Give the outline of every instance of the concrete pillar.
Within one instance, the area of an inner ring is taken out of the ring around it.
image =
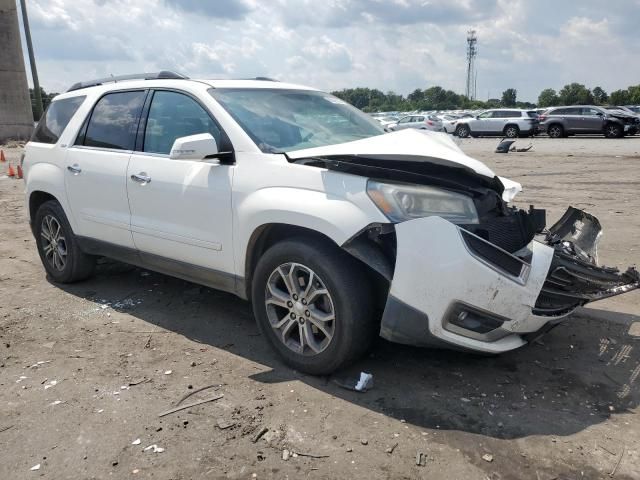
[[[23,54],[21,44],[16,4],[16,0],[0,0],[0,143],[10,139],[28,139],[33,129],[33,118]]]

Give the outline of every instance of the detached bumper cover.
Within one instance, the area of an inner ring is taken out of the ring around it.
[[[638,272],[633,269],[621,274],[615,269],[595,265],[597,240],[601,230],[596,218],[571,208],[557,224],[551,227],[547,235],[540,236],[525,249],[513,255],[439,217],[423,218],[396,224],[397,249],[395,270],[381,325],[380,336],[395,342],[421,346],[439,346],[491,353],[499,353],[520,347],[537,332],[551,327],[578,306],[589,302],[635,289],[640,286]]]

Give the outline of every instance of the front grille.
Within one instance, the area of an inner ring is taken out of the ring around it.
[[[520,277],[526,265],[522,260],[501,250],[493,245],[463,230],[462,229],[461,233],[467,247],[478,257],[482,258],[495,267],[514,277]]]
[[[479,225],[466,225],[465,229],[493,244],[510,253],[516,252],[529,244],[537,232],[541,231],[544,227],[544,210],[539,210],[533,209],[530,213],[523,210],[516,211],[504,216],[498,216],[490,218],[483,218]]]

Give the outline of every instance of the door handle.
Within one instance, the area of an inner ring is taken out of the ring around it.
[[[130,178],[134,181],[141,184],[146,184],[151,182],[151,177],[147,176],[145,172],[142,172],[138,174],[132,174]]]
[[[72,174],[76,175],[80,173],[82,171],[78,164],[72,164],[74,165],[67,166],[67,170],[71,172]]]

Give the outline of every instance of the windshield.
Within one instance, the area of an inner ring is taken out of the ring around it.
[[[277,89],[233,89],[217,88],[208,91],[237,122],[264,153],[277,153],[341,143],[384,134],[384,130],[377,121],[343,101],[331,95],[316,91]]]

